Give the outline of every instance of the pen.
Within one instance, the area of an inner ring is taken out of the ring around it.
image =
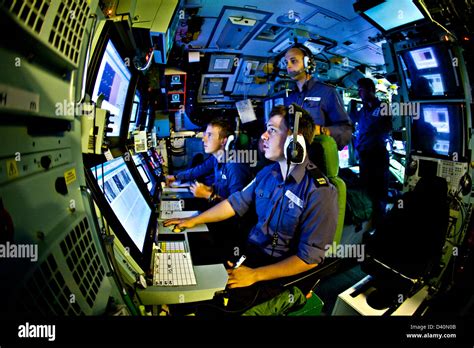
[[[246,257],[245,255],[242,255],[235,265],[234,268],[235,269],[236,269],[241,266],[241,264],[245,261]]]

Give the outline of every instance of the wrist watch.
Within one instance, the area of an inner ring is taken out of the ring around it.
[[[215,192],[213,187],[211,188],[212,190],[211,194],[208,200],[208,202],[213,202],[215,199],[217,195],[216,192]]]

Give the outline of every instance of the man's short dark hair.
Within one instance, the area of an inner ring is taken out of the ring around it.
[[[370,91],[374,92],[376,91],[375,84],[372,79],[368,78],[362,78],[357,81],[357,83],[359,88],[363,88]]]
[[[314,133],[314,122],[309,113],[305,110],[295,104],[291,104],[288,108],[283,105],[277,105],[273,107],[270,113],[270,117],[277,115],[279,115],[283,117],[286,127],[290,129],[293,128],[294,120],[294,113],[298,112],[298,111],[302,113],[302,117],[300,117],[299,122],[298,133],[302,134],[306,142],[306,145],[309,146],[312,142],[313,137]]]
[[[229,120],[227,120],[221,117],[217,117],[213,119],[207,124],[214,127],[218,127],[220,128],[219,133],[219,137],[221,138],[225,138],[231,135],[233,132],[232,128],[231,128]]]

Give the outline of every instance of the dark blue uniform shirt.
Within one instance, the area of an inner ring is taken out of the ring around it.
[[[214,190],[220,197],[225,198],[229,197],[234,192],[242,190],[243,187],[248,184],[252,177],[249,165],[242,163],[222,163],[218,162],[215,156],[212,155],[202,163],[192,168],[179,173],[176,175],[176,179],[180,181],[192,181],[202,176],[214,173]]]
[[[309,112],[316,124],[324,126],[329,126],[340,123],[350,123],[350,120],[346,112],[341,99],[334,87],[316,81],[314,78],[312,78],[304,84],[301,93],[296,87],[285,100],[285,105],[287,106],[294,102]]]
[[[309,112],[316,125],[320,125],[326,127],[331,127],[331,136],[335,139],[339,149],[348,144],[352,137],[352,123],[345,109],[341,98],[334,87],[325,84],[317,81],[313,77],[304,84],[301,92],[296,87],[285,100],[285,106],[295,103]]]
[[[317,187],[307,170],[316,167],[313,163],[306,159],[302,164],[296,166],[289,176],[285,185],[278,162],[270,165],[261,170],[253,181],[241,191],[231,195],[228,200],[235,212],[241,217],[248,210],[252,202],[255,202],[258,222],[251,230],[248,238],[249,242],[257,245],[268,255],[272,254],[272,243],[274,232],[278,232],[277,244],[273,252],[274,258],[287,257],[295,254],[308,264],[320,263],[324,258],[325,248],[333,242],[338,216],[337,193],[335,187],[331,185]],[[279,223],[277,222],[280,208],[282,209]]]
[[[377,99],[373,107],[369,107],[369,105],[364,105],[359,111],[355,111],[351,114],[351,118],[358,123],[358,135],[356,141],[356,147],[359,152],[380,150],[385,148],[388,139],[392,121],[390,116],[381,115],[381,107],[380,109],[381,102]]]

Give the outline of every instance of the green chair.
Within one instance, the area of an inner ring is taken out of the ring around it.
[[[338,214],[338,220],[337,227],[334,239],[335,244],[339,244],[341,239],[344,226],[344,221],[346,205],[346,183],[338,176],[339,172],[339,161],[337,145],[334,139],[330,136],[322,134],[314,137],[313,142],[310,146],[308,152],[309,158],[328,178],[331,183],[336,187],[338,194],[338,205],[339,209]]]

